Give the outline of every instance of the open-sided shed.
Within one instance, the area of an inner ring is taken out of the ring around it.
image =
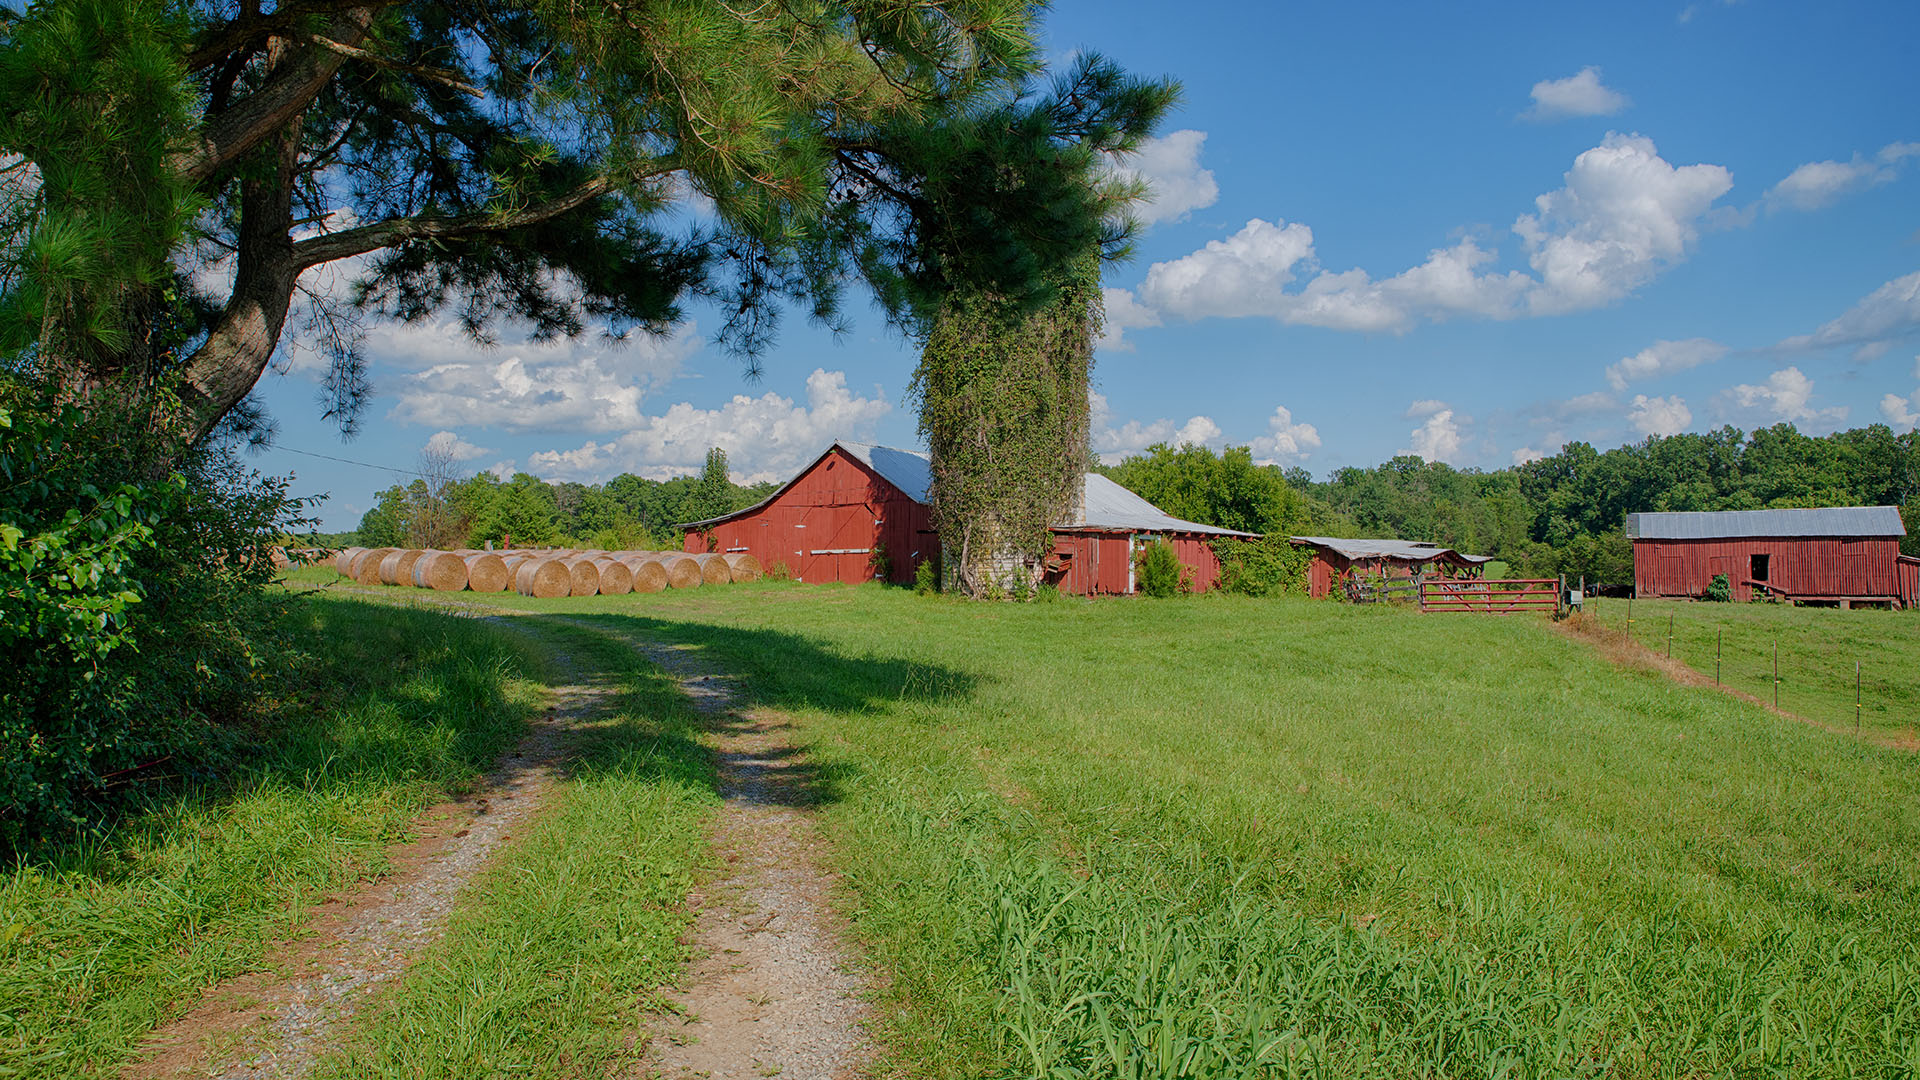
[[[923,452],[839,441],[761,503],[730,514],[684,525],[686,551],[750,552],[766,567],[784,563],[798,581],[855,583],[876,578],[875,546],[885,551],[888,581],[911,582],[916,563],[938,556],[940,540],[932,528],[927,500],[931,482],[930,460]],[[1217,536],[1251,537],[1243,533],[1173,518],[1104,476],[1090,473],[1084,477],[1081,502],[1069,519],[1054,527],[1055,546],[1047,561],[1047,579],[1064,591],[1083,595],[1122,594],[1134,592],[1133,556],[1142,544],[1159,537],[1170,541],[1195,591],[1209,590],[1218,582],[1219,564],[1208,543]]]
[[[1785,599],[1847,603],[1858,601],[1885,602],[1911,607],[1916,601],[1913,572],[1898,550],[1906,531],[1896,506],[1701,512],[1654,512],[1627,515],[1627,533],[1633,544],[1636,592],[1645,596],[1701,596],[1716,575],[1725,574],[1737,597],[1756,588]]]
[[[1491,557],[1464,554],[1432,543],[1400,540],[1296,536],[1289,539],[1294,545],[1312,548],[1314,556],[1309,568],[1309,595],[1322,598],[1343,589],[1358,576],[1369,575],[1389,579],[1409,579],[1418,575],[1438,573],[1448,577],[1478,576]]]

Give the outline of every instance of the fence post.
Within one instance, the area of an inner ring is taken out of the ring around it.
[[[1861,662],[1856,660],[1856,720],[1855,733],[1857,739],[1860,735],[1861,729]]]
[[[1565,586],[1564,573],[1558,576],[1555,613],[1556,619],[1561,615],[1566,599],[1567,593]]]
[[[1778,644],[1777,637],[1773,645],[1773,703],[1775,708],[1779,709],[1779,687],[1780,683],[1779,672]]]
[[[1672,652],[1674,621],[1674,617],[1670,612],[1669,621],[1669,625],[1666,638],[1666,654],[1667,658],[1672,658]]]
[[[1631,629],[1633,621],[1632,613],[1633,597],[1630,595],[1627,610],[1626,624],[1624,633],[1626,640],[1631,640]]]
[[[1715,686],[1721,685],[1721,663],[1723,636],[1724,630],[1721,628],[1716,630],[1716,651]]]

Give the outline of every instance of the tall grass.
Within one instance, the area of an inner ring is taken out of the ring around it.
[[[105,1075],[129,1056],[146,1032],[190,1006],[201,989],[256,965],[269,942],[288,933],[321,894],[383,870],[385,845],[401,838],[411,817],[433,801],[465,788],[521,730],[539,699],[531,662],[496,632],[467,620],[316,598],[295,602],[285,623],[275,709],[249,721],[249,747],[228,774],[178,780],[156,792],[145,809],[79,845],[12,866],[0,879],[0,1075]]]
[[[1284,600],[978,606],[915,598],[897,590],[770,586],[547,605],[708,650],[745,675],[753,701],[790,712],[834,784],[824,812],[853,890],[855,929],[890,977],[892,1072],[904,1076],[1906,1076],[1920,1063],[1920,773],[1912,756],[1789,722],[1717,693],[1613,665],[1535,621],[1452,619]]]
[[[579,666],[620,682],[618,706],[588,725],[569,775],[550,792],[548,809],[459,900],[444,938],[436,942],[370,1012],[371,1018],[316,1075],[325,1078],[548,1077],[622,1075],[646,1051],[642,1023],[657,990],[675,981],[686,952],[680,939],[692,916],[685,898],[706,851],[704,825],[716,803],[709,754],[697,743],[698,721],[673,682],[616,641],[551,625],[542,628]]]

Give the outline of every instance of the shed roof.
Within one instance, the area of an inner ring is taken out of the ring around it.
[[[1627,534],[1630,538],[1686,540],[1731,538],[1858,537],[1899,537],[1907,534],[1897,507],[1890,506],[1703,512],[1652,512],[1627,515]]]
[[[1059,523],[1058,528],[1110,529],[1118,531],[1179,532],[1234,536],[1256,535],[1173,518],[1129,490],[1099,474],[1089,473],[1084,476],[1082,505],[1074,521]],[[821,455],[821,459],[838,447],[864,464],[916,502],[927,503],[931,484],[930,455],[920,451],[838,440]],[[679,526],[689,528],[715,524],[759,509],[774,501],[820,459],[816,460],[761,502],[732,513]]]
[[[1387,558],[1413,562],[1429,561],[1450,555],[1469,563],[1483,563],[1491,560],[1491,556],[1469,555],[1433,543],[1390,539],[1333,538],[1327,537],[1295,536],[1290,538],[1293,542],[1326,548],[1348,559]]]

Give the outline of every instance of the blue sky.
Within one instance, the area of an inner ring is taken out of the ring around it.
[[[1077,1],[1058,4],[1046,25],[1051,55],[1097,49],[1139,73],[1178,77],[1186,96],[1160,139],[1130,163],[1157,191],[1135,260],[1107,272],[1109,330],[1097,357],[1094,449],[1111,459],[1160,440],[1253,446],[1256,457],[1325,474],[1409,451],[1464,467],[1499,468],[1581,438],[1606,448],[1657,434],[1792,422],[1813,433],[1880,422],[1908,431],[1920,418],[1920,5],[1712,1],[1604,5],[1178,5]],[[697,469],[709,445],[726,447],[739,480],[783,478],[836,437],[914,445],[915,419],[900,397],[916,358],[868,306],[853,306],[854,330],[838,338],[793,319],[755,384],[709,338],[718,321],[701,309],[680,337],[615,347],[595,337],[533,346],[508,327],[499,346],[480,350],[443,324],[372,328],[375,397],[359,437],[344,443],[315,408],[317,360],[295,345],[261,387],[281,434],[256,467],[296,475],[296,491],[327,494],[325,528],[348,529],[396,474],[312,454],[408,470],[431,439],[453,449],[466,469],[526,470],[553,480],[602,481],[625,470],[659,478]]]

